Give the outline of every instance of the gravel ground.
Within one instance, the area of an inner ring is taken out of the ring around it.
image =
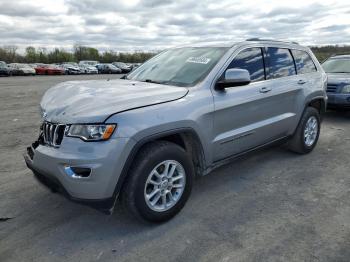
[[[116,78],[121,76],[99,76],[53,76],[0,78],[0,219],[0,261],[207,261],[350,261],[350,113],[330,112],[326,114],[319,143],[311,154],[303,156],[296,155],[281,148],[273,148],[254,153],[219,169],[204,177],[197,179],[192,195],[182,212],[169,222],[159,225],[146,225],[133,220],[119,205],[111,217],[87,207],[72,203],[61,196],[50,192],[35,181],[31,173],[25,166],[22,156],[26,146],[37,137],[40,120],[38,113],[38,103],[45,90],[56,83],[70,79]]]

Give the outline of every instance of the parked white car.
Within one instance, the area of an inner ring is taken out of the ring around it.
[[[26,64],[14,63],[12,63],[8,65],[11,68],[14,73],[14,75],[36,75],[36,71],[33,68]]]
[[[84,72],[82,73],[89,74],[98,74],[98,70],[97,70],[96,66],[89,66],[91,65],[81,64],[83,65],[79,65],[80,69]]]

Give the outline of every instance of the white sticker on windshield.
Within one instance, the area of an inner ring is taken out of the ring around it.
[[[202,57],[189,57],[186,61],[186,62],[191,63],[207,64],[209,63],[211,59],[210,58]]]

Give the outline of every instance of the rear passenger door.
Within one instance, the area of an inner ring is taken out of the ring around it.
[[[290,135],[294,132],[295,127],[297,126],[299,117],[298,113],[303,110],[304,104],[304,89],[307,83],[307,80],[297,74],[297,69],[291,49],[279,47],[269,47],[265,48],[267,60],[267,78],[269,79],[271,90],[272,88],[271,95],[274,99],[272,106],[274,108],[276,116],[280,116],[281,121],[279,121],[278,132],[285,135],[285,136]]]
[[[317,88],[323,85],[323,81],[322,76],[317,70],[316,66],[307,51],[302,50],[292,49],[291,51],[295,61],[298,77],[298,82],[299,86],[301,86],[303,91],[305,95],[314,91],[313,89]],[[300,108],[299,112],[300,116],[304,107],[304,100],[298,101],[299,105],[299,110]]]

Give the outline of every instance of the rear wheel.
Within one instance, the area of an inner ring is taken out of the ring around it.
[[[185,150],[176,144],[164,141],[157,141],[146,145],[138,154],[128,175],[128,179],[123,188],[122,195],[122,199],[124,204],[135,216],[151,222],[160,222],[168,220],[177,214],[184,206],[189,196],[191,191],[194,173],[192,164]]]
[[[318,110],[312,107],[307,107],[303,115],[295,133],[292,138],[288,144],[288,148],[292,151],[301,154],[306,154],[312,151],[317,144],[320,132],[320,123],[321,125],[320,116]]]

